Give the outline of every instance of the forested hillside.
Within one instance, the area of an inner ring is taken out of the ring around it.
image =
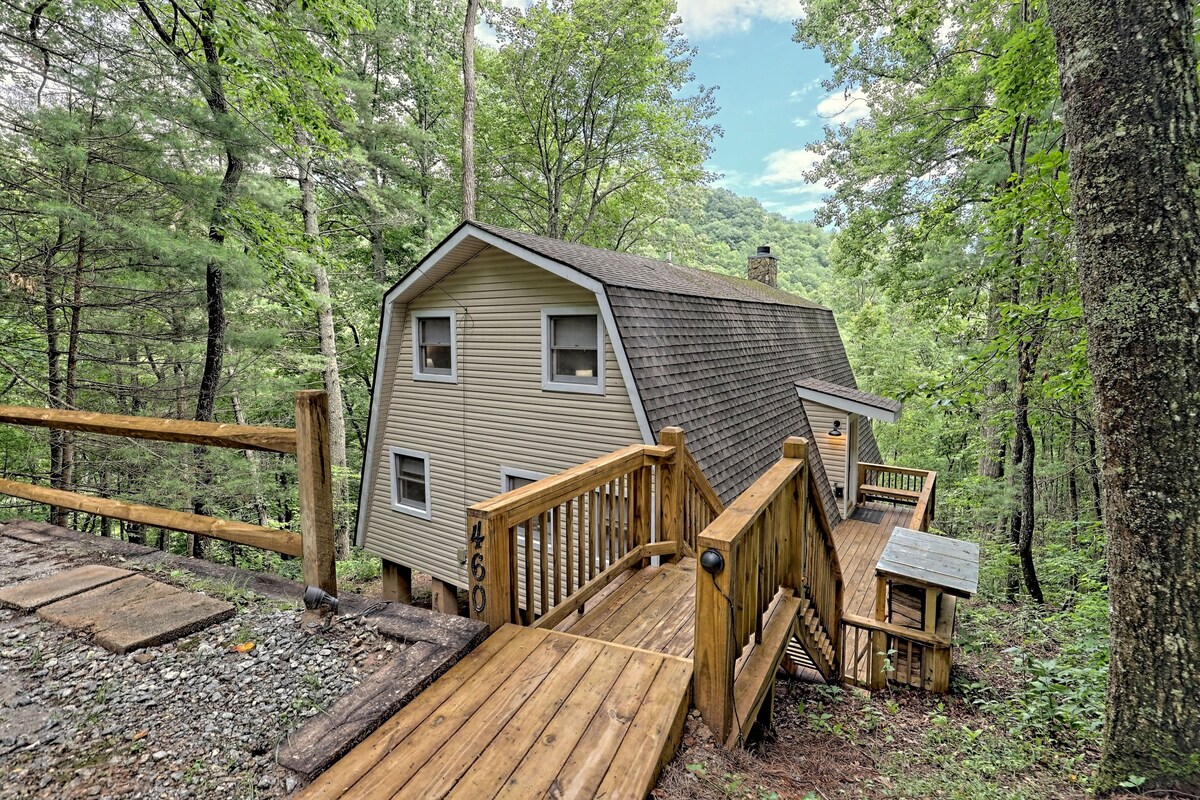
[[[481,221],[737,275],[759,244],[779,256],[780,286],[833,308],[861,388],[906,402],[900,422],[874,428],[885,460],[939,471],[937,530],[982,545],[981,595],[962,607],[961,651],[972,660],[954,686],[964,723],[932,702],[913,750],[920,775],[900,796],[1028,797],[1031,772],[1047,797],[1146,788],[1200,790],[1197,653],[1200,649],[1198,428],[1196,168],[1200,147],[1192,3],[1117,3],[1102,26],[1079,0],[878,3],[810,0],[797,7],[794,46],[819,50],[831,70],[825,88],[860,98],[870,111],[855,122],[826,124],[808,180],[830,192],[814,223],[794,222],[722,187],[706,169],[719,130],[715,88],[696,84],[674,0],[558,0],[481,6],[495,41],[473,42],[467,0],[310,0],[295,4],[247,0],[10,0],[0,8],[0,403],[187,419],[290,426],[294,390],[329,391],[340,554],[349,577],[373,578],[380,564],[350,549],[383,293],[474,209]],[[0,426],[0,477],[281,527],[296,526],[295,459]],[[272,555],[76,514],[54,513],[52,521],[253,568],[296,571]],[[0,517],[44,515],[45,509],[0,496]],[[801,712],[810,729],[849,739],[826,718]],[[1112,92],[1090,80],[1093,56],[1114,79]],[[1138,92],[1142,74],[1155,76],[1155,89]]]
[[[368,413],[381,294],[454,227],[460,216],[464,2],[361,5],[341,1],[288,9],[256,4],[196,8],[171,2],[119,8],[82,2],[5,6],[4,126],[1,161],[0,402],[142,415],[288,425],[293,390],[325,387],[330,393],[342,550],[352,519]],[[663,2],[627,2],[622,8],[640,24],[619,30],[619,60],[588,58],[588,43],[614,20],[604,4],[579,2],[569,18],[550,5],[491,14],[499,42],[477,49],[479,219],[602,246],[627,249],[740,275],[754,246],[771,243],[781,255],[783,285],[812,295],[823,280],[828,236],[818,228],[767,214],[757,202],[698,184],[714,129],[711,91],[683,94],[691,52]],[[5,426],[0,431],[6,476],[113,497],[286,526],[296,513],[292,459],[107,441],[69,432],[41,433]],[[519,77],[556,68],[565,72],[554,92]],[[531,104],[566,125],[548,126],[512,110]],[[223,545],[212,543],[214,558],[230,557]],[[540,159],[548,151],[564,155],[557,164]]]

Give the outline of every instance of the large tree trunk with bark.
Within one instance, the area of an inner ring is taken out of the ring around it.
[[[1113,791],[1132,774],[1147,778],[1141,788],[1200,792],[1200,670],[1195,667],[1200,644],[1200,388],[1200,100],[1191,0],[1094,2],[1090,0],[1050,0],[1050,18],[1056,38],[1070,165],[1070,188],[1090,365],[1094,380],[1108,547],[1112,640],[1105,736],[1097,787],[1101,793]]]

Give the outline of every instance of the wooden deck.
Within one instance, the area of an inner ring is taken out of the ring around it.
[[[591,605],[584,614],[573,616],[559,626],[558,630],[581,636],[689,659],[693,656],[695,635],[696,594],[696,559],[685,558],[677,562],[635,570],[611,593]]]
[[[300,797],[310,800],[321,798],[505,798],[586,797],[641,798],[650,792],[664,763],[674,754],[691,697],[692,661],[555,631],[506,625],[310,785]]]
[[[911,506],[873,502],[857,507],[852,515],[834,527],[833,534],[843,574],[844,588],[844,613],[873,618],[875,613],[875,567],[895,526],[906,526],[912,518],[913,510]]]

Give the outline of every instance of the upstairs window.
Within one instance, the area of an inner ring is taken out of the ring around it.
[[[413,338],[414,346],[414,379],[421,380],[447,382],[453,383],[457,381],[456,366],[455,315],[454,311],[421,311],[414,314]]]
[[[604,385],[603,374],[603,355],[604,351],[602,327],[598,313],[593,309],[544,309],[543,314],[543,389],[602,394]]]
[[[391,448],[392,468],[392,505],[394,510],[427,519],[431,519],[429,457],[428,453],[397,448]]]

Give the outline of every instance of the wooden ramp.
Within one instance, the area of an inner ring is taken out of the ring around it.
[[[506,625],[310,785],[301,798],[464,798],[474,800],[489,798],[643,798],[652,790],[661,768],[674,754],[689,704],[693,666],[690,660],[559,632]]]

